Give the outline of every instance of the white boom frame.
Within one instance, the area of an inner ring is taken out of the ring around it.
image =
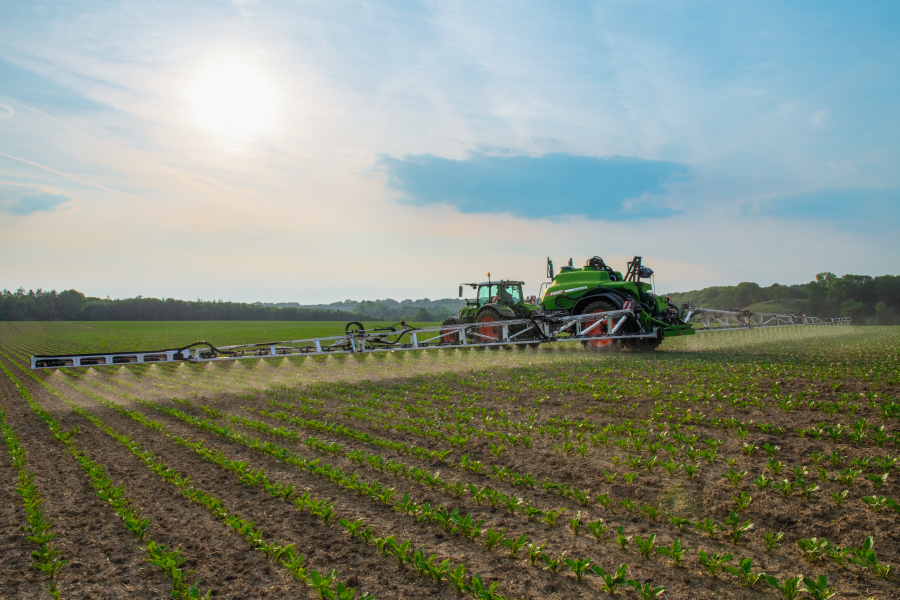
[[[702,332],[720,331],[724,329],[744,329],[801,325],[850,325],[851,318],[825,318],[813,317],[805,315],[764,313],[752,313],[748,311],[729,311],[692,307],[688,307],[688,311],[684,319],[686,323],[701,323],[704,327],[696,329],[697,333]]]
[[[414,328],[405,326],[396,330],[365,330],[348,332],[343,335],[296,340],[215,347],[203,341],[182,348],[148,351],[81,354],[40,355],[31,356],[31,369],[182,362],[210,362],[292,356],[317,356],[337,354],[355,354],[443,348],[486,348],[512,345],[650,338],[659,337],[659,328],[639,333],[623,333],[622,327],[629,319],[638,320],[634,309],[603,312],[599,320],[597,314],[571,315],[541,315],[533,319],[516,319],[485,323],[472,323]],[[690,309],[686,320],[701,317],[706,327],[698,332],[796,325],[847,325],[850,319],[825,319],[780,315],[752,315],[743,312]],[[479,333],[478,328],[499,328],[499,338]],[[385,339],[389,336],[406,336],[406,340],[394,342]],[[605,323],[607,333],[596,335],[594,330]],[[510,327],[525,326],[521,331],[511,334]],[[520,339],[522,335],[530,332],[537,335],[528,339]],[[710,326],[713,318],[720,327]],[[750,317],[759,317],[758,321],[752,321]],[[584,321],[596,321],[586,326]]]

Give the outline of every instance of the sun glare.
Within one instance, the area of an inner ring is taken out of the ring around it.
[[[275,105],[275,94],[263,75],[248,65],[238,62],[229,63],[213,69],[201,76],[194,87],[192,100],[195,118],[203,126],[221,135],[236,136],[261,132],[271,126]]]

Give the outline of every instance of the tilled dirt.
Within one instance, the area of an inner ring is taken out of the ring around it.
[[[43,509],[51,521],[63,559],[71,561],[58,573],[58,585],[65,598],[160,598],[170,594],[171,584],[161,572],[145,562],[145,555],[119,518],[94,493],[87,476],[61,443],[52,438],[48,428],[39,420],[5,375],[0,383],[0,396],[7,414],[7,421],[16,431],[26,454],[26,468],[35,474],[35,482],[43,499]],[[13,489],[4,484],[4,510],[11,505],[10,520],[3,518],[4,532],[3,578],[0,582],[0,598],[33,598],[50,596],[39,591],[47,588],[46,582],[36,569],[29,567],[31,560],[30,553],[37,547],[15,528],[15,524],[24,524],[25,515],[20,498]],[[13,468],[7,468],[2,477],[5,484],[16,477]]]
[[[679,589],[698,597],[741,597],[738,591],[723,582],[706,577],[695,560],[687,559],[685,569],[674,570],[653,560],[635,559],[634,553],[625,553],[610,545],[599,546],[583,535],[576,538],[568,530],[558,527],[550,531],[544,524],[526,522],[522,517],[511,517],[502,511],[458,501],[442,492],[415,485],[406,480],[355,466],[344,458],[324,457],[328,461],[348,471],[359,469],[364,478],[377,478],[382,482],[408,492],[415,502],[429,502],[459,509],[485,521],[483,528],[509,528],[509,537],[525,534],[529,539],[547,542],[547,548],[567,548],[570,556],[587,557],[604,566],[631,560],[632,567],[640,569],[640,577],[659,583],[669,583],[673,575],[678,575],[666,595],[680,598]],[[705,499],[704,506],[696,507],[698,515],[706,510],[719,520],[728,514],[730,507],[716,505],[717,500],[730,499],[731,491],[724,482],[710,477],[684,481],[674,486],[666,482],[660,467],[653,473],[642,477],[640,485],[605,485],[588,473],[597,473],[596,469],[586,468],[585,460],[554,453],[548,448],[534,447],[529,450],[519,448],[508,457],[509,466],[523,472],[530,469],[555,480],[571,478],[583,485],[585,478],[596,482],[595,492],[606,491],[615,497],[629,497],[651,503],[668,495],[674,503],[697,497]],[[690,531],[680,532],[661,522],[648,522],[647,517],[608,512],[596,507],[587,511],[572,500],[538,490],[529,491],[467,472],[454,471],[450,478],[478,485],[489,484],[509,494],[526,495],[542,508],[566,507],[572,515],[581,509],[586,522],[601,517],[614,526],[623,525],[628,532],[646,536],[651,531],[658,532],[658,543],[669,544],[676,536],[693,548],[703,547],[709,552],[739,552],[741,556],[752,556],[756,566],[776,576],[787,577],[798,571],[811,574],[812,569],[797,556],[774,555],[766,552],[761,541],[743,542],[738,546],[706,538]],[[481,572],[502,580],[509,592],[527,597],[567,598],[598,592],[587,583],[577,584],[570,578],[552,577],[523,561],[522,554],[516,559],[496,555],[485,557],[495,568]],[[426,526],[436,540],[427,546],[429,550],[457,561],[480,565],[477,559],[486,553],[480,543],[464,555],[460,555],[461,540],[448,539],[437,526]],[[423,524],[410,526],[407,519],[397,519],[393,511],[381,506],[384,516],[364,507],[358,513],[344,506],[344,496],[338,507],[379,526],[381,519],[396,522],[389,525],[391,533],[403,530],[403,536],[421,540]],[[807,535],[813,520],[802,516],[785,523],[780,530],[788,533],[783,543],[788,547],[801,533]],[[152,413],[173,431],[197,438],[198,434],[215,445],[217,439],[159,413]],[[769,520],[783,514],[783,508],[749,512],[745,518]],[[230,451],[256,465],[261,457],[232,444]],[[216,401],[215,408],[240,412],[239,405],[247,400]],[[849,591],[862,580],[858,574],[849,573],[839,584]],[[399,460],[425,468],[441,468],[437,463],[429,464],[407,456],[393,456]],[[520,586],[509,573],[517,565],[530,575]],[[419,445],[437,447],[437,443],[429,439],[417,438],[413,441]],[[346,438],[334,438],[341,443],[374,451]],[[202,417],[202,412],[177,405],[179,409]],[[867,514],[857,512],[851,518],[864,521]],[[844,544],[861,543],[862,536],[858,539],[841,540]],[[293,449],[302,455],[309,451],[298,445]],[[708,596],[697,587],[712,587]],[[791,527],[798,529],[798,535],[791,540]],[[392,452],[379,448],[380,452],[389,458]],[[307,484],[303,489],[321,489]],[[797,508],[793,506],[786,509],[789,514]],[[289,470],[282,478],[292,477]],[[317,437],[332,439],[317,433]]]
[[[826,574],[842,598],[896,598],[896,576],[884,581],[856,568],[839,569],[824,559],[812,565],[802,559],[795,543],[798,538],[820,536],[844,546],[860,546],[865,535],[875,535],[879,559],[893,564],[900,555],[900,540],[893,511],[873,513],[863,508],[858,497],[874,493],[865,481],[852,486],[847,505],[836,507],[829,495],[846,487],[826,481],[812,502],[795,495],[784,499],[772,490],[757,491],[748,481],[765,470],[766,457],[761,449],[750,458],[740,453],[743,441],[726,429],[697,426],[693,434],[723,440],[722,456],[738,458],[735,469],[748,471],[744,485],[736,489],[720,475],[729,468],[721,460],[711,467],[703,464],[698,477],[670,476],[658,464],[653,471],[641,471],[634,485],[622,481],[627,452],[613,446],[592,448],[585,458],[553,450],[562,440],[536,436],[531,448],[508,447],[501,458],[491,455],[487,440],[474,435],[464,450],[478,460],[587,489],[594,495],[605,492],[616,500],[629,498],[645,504],[661,503],[675,513],[697,519],[710,516],[720,523],[734,507],[733,495],[743,488],[754,496],[753,504],[740,515],[754,523],[754,529],[736,545],[721,534],[712,539],[691,529],[680,532],[661,517],[654,522],[639,513],[629,514],[614,502],[607,511],[595,504],[586,509],[574,501],[539,489],[524,489],[505,482],[340,437],[300,430],[301,436],[311,434],[433,471],[441,469],[443,478],[487,486],[526,498],[539,507],[568,509],[555,528],[463,499],[349,461],[346,457],[317,454],[301,445],[270,438],[299,454],[324,461],[407,492],[414,501],[442,505],[484,520],[483,528],[508,528],[507,537],[525,534],[529,539],[547,543],[545,552],[554,556],[565,549],[568,557],[587,558],[609,570],[627,561],[630,577],[668,587],[664,598],[754,598],[772,595],[762,584],[746,590],[730,574],[711,579],[697,562],[697,549],[753,558],[754,571],[763,570],[778,577]],[[336,522],[326,526],[306,512],[239,484],[237,478],[160,435],[103,406],[63,382],[69,380],[164,423],[169,432],[203,442],[257,468],[264,467],[271,479],[293,484],[316,497],[334,499],[339,516],[373,525],[378,536],[392,535],[448,559],[501,584],[501,591],[512,598],[555,599],[606,597],[594,576],[579,584],[569,571],[560,577],[528,562],[526,549],[513,559],[500,549],[486,550],[482,539],[475,542],[451,535],[432,523],[419,523],[413,518],[237,444],[140,405],[133,405],[105,385],[125,393],[144,394],[117,381],[104,383],[107,374],[99,370],[75,381],[60,371],[44,380],[127,436],[138,440],[170,466],[193,477],[198,486],[225,500],[227,507],[254,521],[273,539],[297,544],[315,569],[338,568],[342,579],[379,598],[454,598],[449,585],[438,586],[382,557],[375,548],[348,537]],[[169,536],[193,558],[189,564],[220,597],[313,597],[310,590],[300,590],[280,568],[258,555],[241,557],[231,578],[223,577],[222,556],[193,550],[208,548],[210,531],[244,542],[215,521],[204,522],[181,495],[149,473],[142,464],[32,381],[25,381],[37,398],[69,425],[83,424],[79,444],[90,443],[99,456],[114,463],[109,472],[135,491],[136,505],[149,502],[158,534]],[[781,437],[752,430],[748,440],[782,446],[777,457],[789,467],[809,464],[809,452],[838,450],[850,460],[875,451],[870,441],[858,447],[796,436],[796,428],[822,421],[836,421],[817,411],[790,412],[727,408],[718,416],[772,423],[787,430]],[[613,527],[622,525],[627,535],[657,534],[657,546],[679,538],[692,549],[682,568],[672,568],[663,556],[641,557],[632,542],[628,551],[611,544],[598,544],[584,531],[576,537],[563,521],[581,510],[584,522],[600,518]],[[584,417],[586,407],[605,407],[587,394],[554,392],[542,408],[542,416]],[[213,402],[216,409],[258,420],[241,409],[241,405],[267,406],[245,395],[200,394],[193,404]],[[482,389],[479,405],[508,410],[510,394],[525,402],[548,395],[541,390],[511,391]],[[380,428],[369,433],[434,449],[449,449],[444,442]],[[340,400],[327,400],[328,420],[368,432],[367,425],[339,415]],[[766,552],[763,532],[785,532],[780,549]],[[186,522],[202,543],[191,547],[179,529]],[[890,478],[879,493],[898,498],[897,482]],[[603,481],[603,470],[621,473],[612,485]],[[647,402],[627,418],[645,418]],[[205,416],[196,407],[172,406],[198,416]],[[596,422],[620,422],[600,413]],[[469,394],[473,391],[461,386],[450,391]],[[242,596],[227,585],[244,586]],[[255,437],[262,434],[231,424]]]

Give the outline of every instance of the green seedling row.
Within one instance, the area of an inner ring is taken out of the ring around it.
[[[48,582],[48,593],[53,597],[59,599],[61,593],[57,584],[57,575],[60,569],[71,561],[61,558],[61,550],[54,542],[56,535],[52,530],[53,524],[46,516],[42,507],[42,499],[34,480],[35,474],[25,469],[26,455],[15,431],[6,421],[6,412],[0,406],[0,430],[9,452],[12,465],[17,472],[18,479],[15,490],[21,497],[26,516],[26,524],[21,527],[27,539],[38,547],[31,554],[33,561],[30,565],[42,571]]]
[[[41,408],[5,365],[0,364],[0,368],[16,386],[21,396],[38,416],[49,428],[53,437],[62,443],[70,455],[77,460],[84,472],[88,475],[97,495],[112,508],[116,515],[123,519],[126,527],[137,541],[146,543],[144,550],[148,557],[147,560],[161,569],[172,581],[172,597],[186,600],[211,597],[212,589],[202,596],[198,586],[199,580],[192,583],[188,580],[194,571],[184,571],[180,568],[184,560],[180,556],[180,550],[167,550],[166,546],[158,544],[147,538],[146,532],[150,518],[142,518],[125,495],[124,485],[115,486],[103,467],[77,448],[75,439],[78,433],[78,428],[65,431],[60,423],[49,413]],[[50,556],[47,573],[53,576],[67,561],[57,561],[58,549],[55,555]],[[55,598],[60,596],[54,585],[50,591]],[[70,404],[73,409],[78,408]]]

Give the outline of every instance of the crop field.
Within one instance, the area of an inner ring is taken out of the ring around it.
[[[900,328],[803,327],[715,333],[665,341],[655,353],[592,354],[575,345],[488,351],[469,349],[171,364],[29,371],[30,354],[167,347],[203,339],[220,345],[341,333],[333,324],[243,323],[7,323],[0,329],[0,598],[116,598],[549,599],[608,598],[849,598],[898,599],[900,546],[900,425]]]

